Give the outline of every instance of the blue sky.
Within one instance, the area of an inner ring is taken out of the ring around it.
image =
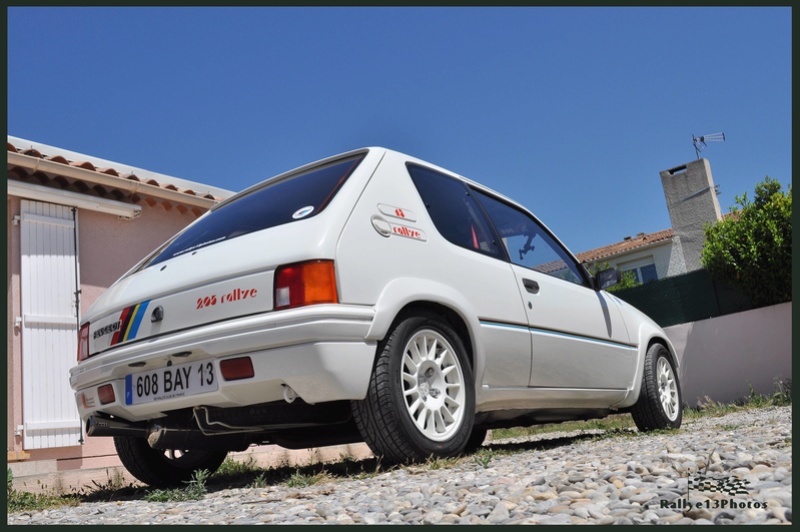
[[[710,162],[723,212],[734,204],[734,196],[751,191],[767,175],[787,185],[791,182],[791,11],[790,7],[641,8],[533,7],[475,8],[319,8],[166,8],[10,7],[8,12],[8,135],[235,191],[305,163],[359,147],[378,145],[409,153],[492,187],[526,205],[576,253],[615,242],[627,236],[671,227],[658,172],[696,159],[691,137],[724,131],[726,141],[709,143],[703,154]]]

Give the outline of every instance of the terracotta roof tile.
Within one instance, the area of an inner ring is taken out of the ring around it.
[[[21,179],[25,176],[27,176],[27,172],[22,168],[18,167],[12,167],[14,168],[9,168],[8,172],[10,177],[14,176],[13,177],[17,179]]]
[[[84,169],[91,170],[96,170],[96,168],[91,162],[87,161],[74,161],[67,163],[71,166],[79,167]]]
[[[168,210],[173,208],[172,202],[166,199],[160,200],[147,196],[147,192],[130,193],[129,188],[122,181],[119,188],[107,187],[84,182],[79,179],[60,176],[54,177],[39,170],[32,171],[28,168],[9,163],[8,178],[78,192],[85,194],[111,198],[121,201],[133,202],[137,203],[143,201],[152,206],[161,205]],[[188,196],[199,197],[215,201],[221,201],[225,197],[217,197],[210,193],[201,195],[196,191],[189,189],[181,189],[172,183],[160,182],[153,178],[145,180],[132,173],[122,173],[118,169],[110,167],[98,168],[91,161],[69,160],[61,154],[47,156],[34,148],[25,148],[8,141],[7,146],[8,151],[42,159],[52,162],[96,172],[126,180],[138,182],[168,190],[180,192]],[[198,216],[205,212],[205,208],[181,206],[178,210],[183,213],[190,212]]]
[[[674,230],[670,228],[649,234],[641,233],[635,237],[629,237],[620,242],[612,244],[577,254],[576,257],[582,262],[592,262],[619,254],[632,251],[650,245],[671,240],[674,234]]]

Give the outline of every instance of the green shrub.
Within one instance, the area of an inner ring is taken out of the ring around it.
[[[783,192],[781,183],[767,176],[764,181],[755,186],[755,200],[749,201],[746,193],[735,198],[736,204],[726,218],[705,228],[705,242],[700,261],[713,278],[739,288],[749,297],[755,306],[765,306],[791,301],[792,249],[792,193],[790,184],[787,192]]]

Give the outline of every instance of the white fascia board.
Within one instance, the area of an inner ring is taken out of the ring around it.
[[[140,215],[142,210],[141,206],[103,198],[99,198],[78,193],[27,183],[10,180],[6,182],[8,196],[16,196],[29,199],[69,206],[111,214],[126,219],[133,219]]]

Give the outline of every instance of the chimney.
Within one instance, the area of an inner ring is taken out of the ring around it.
[[[700,159],[678,167],[660,172],[661,179],[672,226],[675,234],[672,255],[670,259],[669,276],[692,271],[702,268],[700,259],[704,241],[704,226],[721,220],[722,216],[708,160]]]

